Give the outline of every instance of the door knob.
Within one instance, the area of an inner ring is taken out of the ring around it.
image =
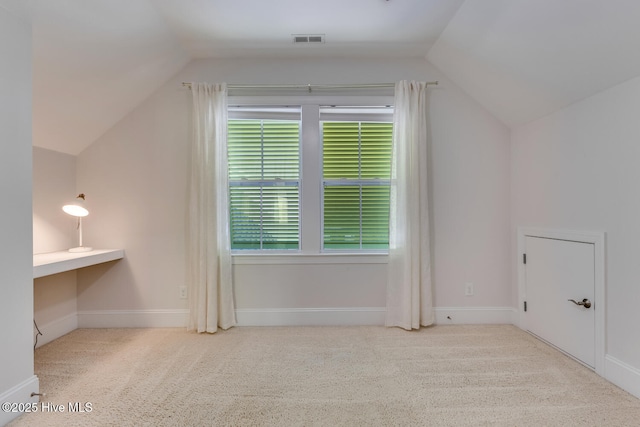
[[[572,299],[567,300],[570,301],[577,305],[582,306],[583,306],[588,309],[589,308],[590,308],[592,304],[589,300],[585,298],[582,301],[578,302]]]

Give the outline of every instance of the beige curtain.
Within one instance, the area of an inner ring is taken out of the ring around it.
[[[187,261],[190,311],[188,329],[203,332],[215,333],[218,328],[227,329],[236,324],[233,296],[229,227],[227,155],[227,89],[225,84],[212,85],[201,83],[192,83],[191,88],[193,100],[193,137],[191,155],[188,227]]]
[[[395,87],[393,154],[391,177],[391,194],[388,277],[386,325],[399,327],[409,330],[432,324],[435,320],[433,308],[428,204],[426,96],[427,84],[423,82],[399,81]]]

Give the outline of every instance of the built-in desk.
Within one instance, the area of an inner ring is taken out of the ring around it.
[[[72,253],[67,251],[63,251],[40,254],[33,255],[33,279],[41,277],[81,268],[124,258],[124,249],[95,249],[91,251],[80,253]]]

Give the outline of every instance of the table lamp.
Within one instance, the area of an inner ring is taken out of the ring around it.
[[[89,214],[88,210],[84,207],[85,199],[85,195],[81,193],[77,197],[74,201],[70,203],[63,206],[63,211],[69,215],[74,216],[78,218],[78,226],[77,226],[79,238],[79,243],[78,247],[71,248],[67,251],[74,253],[88,252],[92,250],[92,248],[83,246],[82,218]]]

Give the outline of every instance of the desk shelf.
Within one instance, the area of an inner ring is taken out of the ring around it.
[[[71,253],[67,251],[63,251],[40,254],[33,255],[33,278],[37,278],[98,264],[121,259],[124,257],[124,249],[95,249],[91,251],[82,253]]]

